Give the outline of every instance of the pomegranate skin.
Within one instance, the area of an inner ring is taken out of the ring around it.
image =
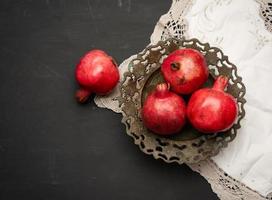
[[[76,68],[76,79],[82,87],[100,95],[104,95],[110,92],[116,85],[119,80],[119,72],[116,64],[112,57],[109,56],[104,52],[100,50],[92,50],[82,57]]]
[[[225,131],[231,127],[235,121],[238,114],[238,110],[237,103],[234,97],[229,94],[224,92],[224,90],[227,84],[228,80],[226,77],[220,76],[215,82],[213,88],[207,88],[201,89],[195,92],[191,97],[187,106],[187,116],[189,120],[194,127],[201,132],[206,133],[213,133]]]
[[[198,51],[190,48],[180,49],[175,51],[168,55],[168,57],[163,61],[161,69],[163,75],[166,82],[170,83],[171,89],[175,92],[179,94],[190,94],[198,89],[207,81],[209,73],[205,59],[202,54]]]
[[[76,79],[80,86],[82,91],[77,91],[76,96],[77,99],[81,99],[83,101],[87,100],[86,96],[89,96],[92,92],[100,95],[105,95],[112,91],[112,90],[117,84],[119,80],[119,72],[116,63],[113,58],[107,55],[104,51],[97,50],[90,51],[82,57],[76,67],[75,74]]]
[[[162,135],[166,136],[174,134],[180,131],[185,124],[186,112],[186,108],[184,100],[179,96],[173,92],[169,91],[169,84],[163,83],[158,85],[154,91],[149,94],[144,103],[142,110],[142,117],[144,125],[149,129],[158,135]]]

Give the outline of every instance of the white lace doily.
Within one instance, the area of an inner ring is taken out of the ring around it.
[[[207,42],[222,49],[233,63],[237,66],[239,74],[242,76],[247,88],[247,93],[246,116],[242,123],[242,128],[238,133],[237,137],[226,149],[222,149],[219,155],[215,157],[194,165],[189,165],[193,170],[201,174],[210,183],[213,190],[219,198],[229,200],[244,199],[249,200],[266,199],[272,199],[272,151],[272,91],[269,86],[272,79],[272,35],[270,31],[272,30],[272,2],[267,0],[208,0],[204,1],[198,0],[174,0],[168,13],[162,16],[156,25],[150,40],[152,44],[170,37],[195,37],[204,42]],[[107,97],[96,97],[95,101],[98,106],[111,109],[115,112],[121,112],[121,111],[115,98],[120,94],[117,89]],[[133,56],[124,61],[120,66],[120,73],[123,74],[127,69],[128,63],[135,57]]]

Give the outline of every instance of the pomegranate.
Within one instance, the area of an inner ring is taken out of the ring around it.
[[[157,85],[155,90],[149,94],[144,103],[142,110],[142,117],[144,125],[149,129],[155,133],[161,135],[165,135],[165,136],[173,134],[179,132],[185,124],[186,113],[186,109],[184,100],[179,96],[173,92],[169,91],[169,84],[163,83]]]
[[[119,72],[116,63],[113,58],[107,55],[104,51],[98,50],[92,50],[83,56],[76,67],[75,76],[77,80],[81,87],[76,93],[76,98],[79,102],[84,103],[93,92],[100,95],[104,95],[109,93],[116,85],[119,80]]]
[[[236,119],[238,114],[238,110],[237,103],[234,97],[229,94],[224,92],[225,87],[226,87],[228,82],[228,78],[224,76],[219,76],[216,80],[212,88],[204,88],[197,91],[192,95],[189,101],[187,108],[187,116],[191,123],[195,128],[201,132],[206,133],[213,133],[220,132],[224,131],[228,129],[232,126]]]
[[[180,49],[175,51],[168,55],[168,57],[163,61],[161,69],[163,75],[165,80],[170,83],[171,89],[175,92],[179,94],[189,94],[193,92],[199,88],[207,81],[209,72],[206,64],[205,59],[202,54],[198,51],[190,48]]]

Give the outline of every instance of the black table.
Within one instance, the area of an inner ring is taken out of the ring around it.
[[[1,63],[0,72],[1,81],[0,116],[0,200],[59,200],[134,199],[141,200],[152,199],[163,200],[218,199],[212,192],[209,185],[199,174],[192,172],[186,165],[167,164],[144,154],[133,143],[132,139],[125,134],[125,127],[120,122],[121,116],[108,110],[97,108],[93,102],[84,106],[77,104],[73,98],[74,92],[77,86],[74,80],[74,69],[79,57],[89,50],[95,48],[103,49],[113,56],[119,62],[143,49],[149,42],[149,38],[159,17],[169,9],[171,2],[154,0],[45,0],[0,0],[0,59]]]

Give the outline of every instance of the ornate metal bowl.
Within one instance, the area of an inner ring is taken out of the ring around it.
[[[153,155],[156,159],[160,158],[169,163],[176,162],[180,164],[185,163],[196,163],[209,157],[216,155],[222,147],[226,147],[228,143],[232,141],[236,136],[237,131],[240,127],[240,121],[245,115],[244,105],[246,101],[244,98],[245,92],[245,87],[240,76],[237,75],[237,67],[228,61],[228,57],[224,55],[220,49],[211,46],[207,43],[204,44],[196,39],[184,40],[172,39],[158,42],[158,44],[147,47],[145,50],[138,54],[136,58],[131,61],[128,72],[125,73],[120,88],[121,95],[118,99],[122,111],[123,117],[122,121],[126,126],[126,130],[128,135],[134,138],[134,141],[144,153]],[[209,68],[210,75],[207,87],[212,84],[214,78],[220,75],[225,75],[229,77],[229,84],[226,91],[231,94],[237,99],[239,110],[238,118],[232,128],[227,131],[210,135],[200,133],[193,128],[188,124],[179,134],[169,137],[163,137],[154,134],[143,125],[140,114],[141,107],[148,93],[159,83],[164,81],[160,71],[160,67],[163,60],[169,53],[180,48],[191,48],[196,49],[202,53],[205,57]]]

